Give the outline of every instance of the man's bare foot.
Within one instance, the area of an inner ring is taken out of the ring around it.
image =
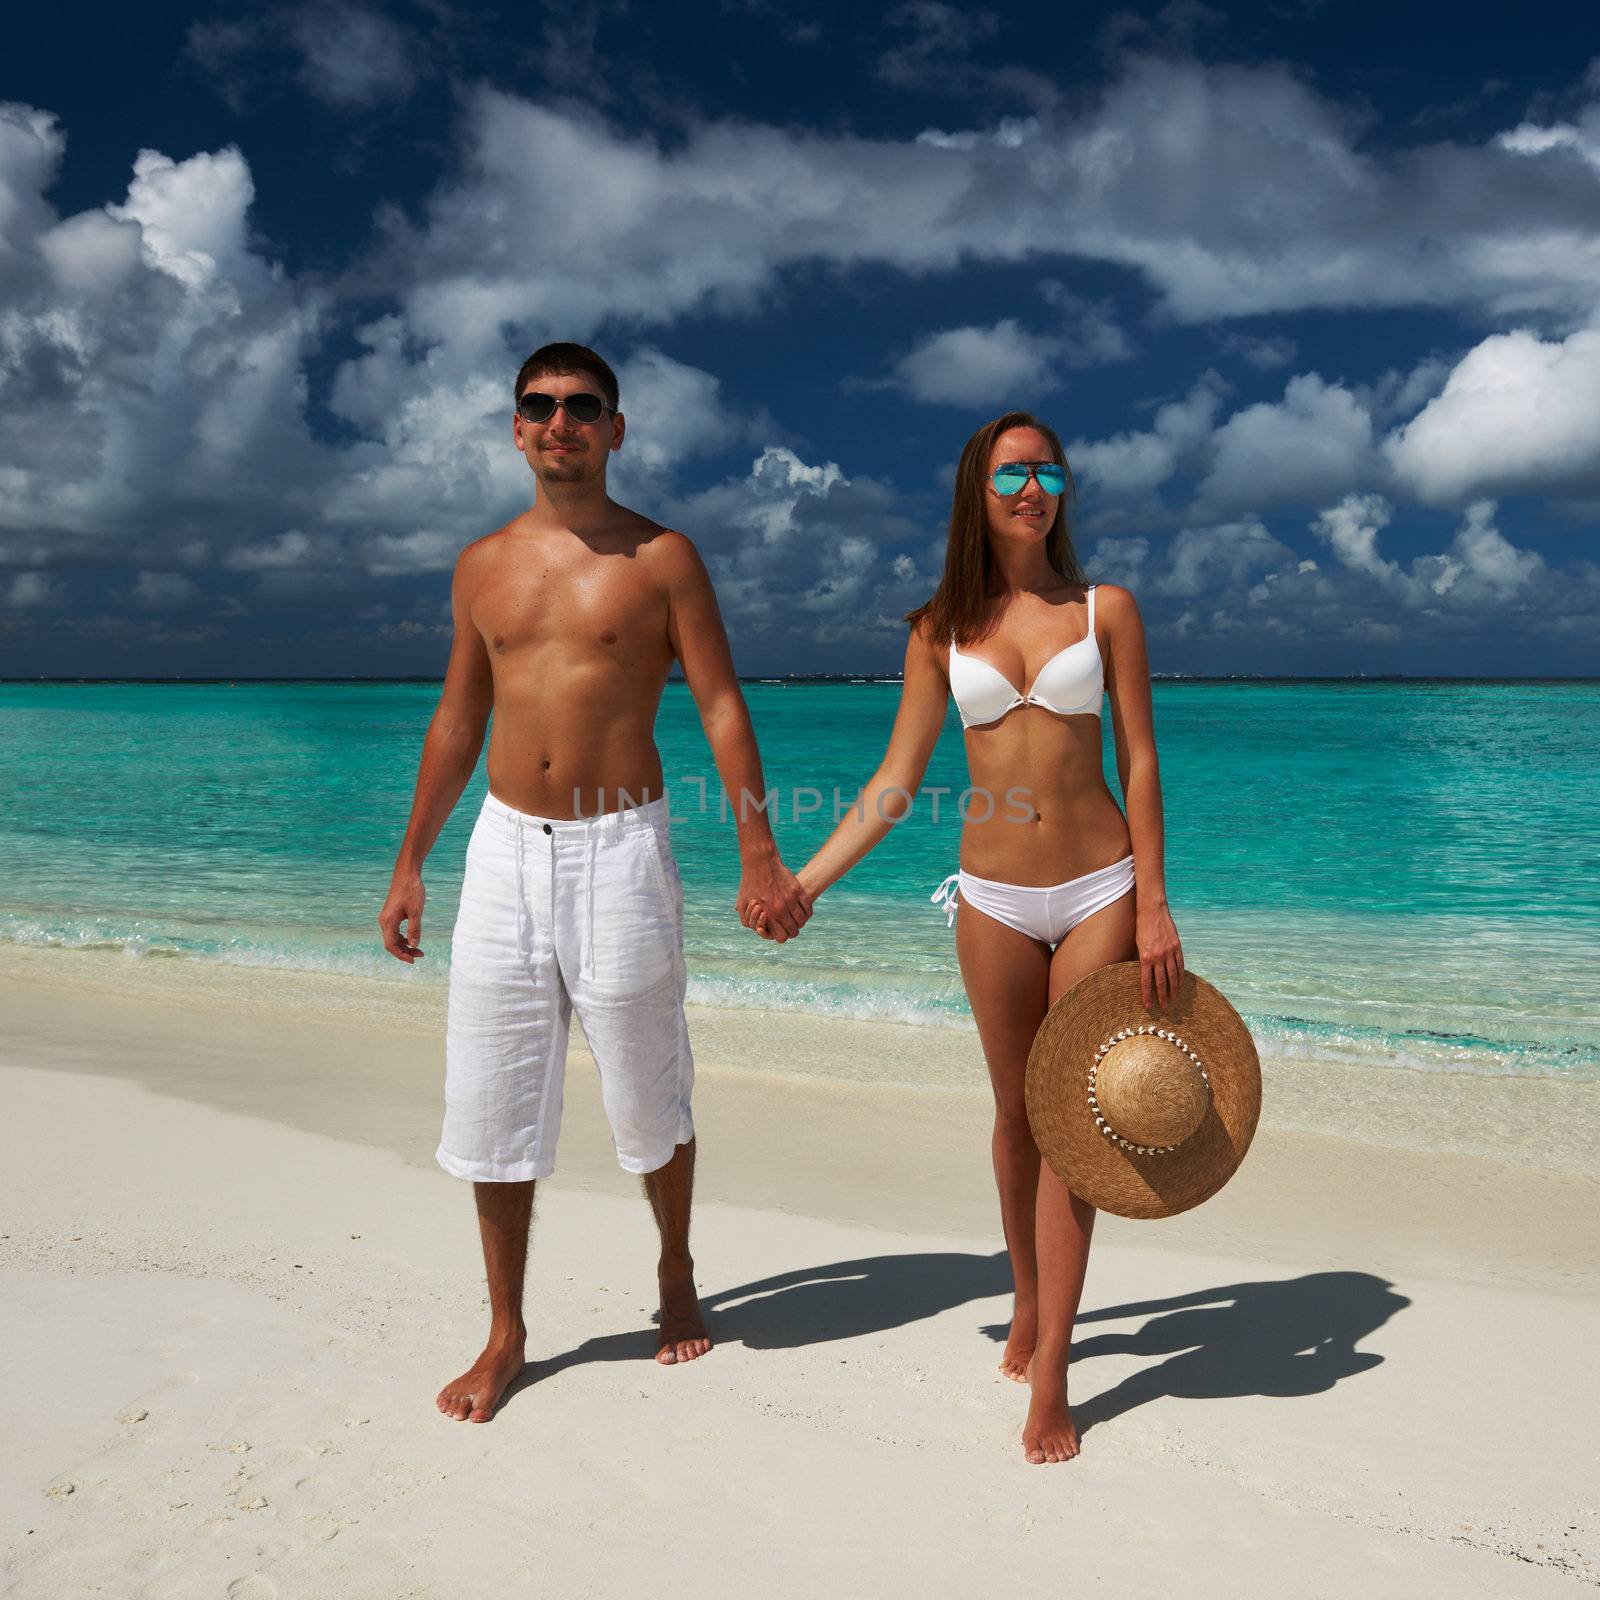
[[[693,1267],[691,1262],[685,1267],[661,1268],[659,1274],[660,1292],[660,1341],[655,1360],[664,1365],[695,1360],[713,1348],[702,1317],[693,1277]]]
[[[1032,1464],[1051,1464],[1070,1460],[1079,1453],[1080,1445],[1075,1425],[1063,1391],[1048,1392],[1036,1383],[1022,1435],[1022,1443],[1026,1460]]]
[[[522,1371],[525,1364],[525,1335],[520,1334],[504,1340],[491,1339],[478,1359],[468,1371],[441,1390],[436,1400],[437,1407],[445,1416],[481,1424],[491,1419],[505,1390]]]
[[[1006,1377],[1020,1384],[1028,1382],[1028,1373],[1037,1338],[1037,1306],[1023,1307],[1019,1304],[1015,1309],[999,1370]]]

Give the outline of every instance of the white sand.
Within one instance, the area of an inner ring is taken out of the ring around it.
[[[719,1347],[698,1364],[667,1370],[651,1362],[652,1233],[642,1201],[614,1168],[579,1051],[558,1180],[542,1189],[530,1283],[531,1378],[487,1427],[447,1422],[431,1398],[480,1345],[486,1313],[468,1191],[432,1168],[439,1044],[410,1017],[332,1016],[209,977],[205,986],[7,953],[0,979],[1,1342],[15,1384],[0,1471],[0,1595],[322,1597],[958,1595],[1024,1586],[1112,1595],[1505,1596],[1574,1593],[1600,1583],[1600,1490],[1593,1353],[1600,1338],[1600,1185],[1573,1168],[1600,1121],[1593,1095],[1508,1088],[1509,1123],[1559,1111],[1561,1130],[1507,1141],[1500,1163],[1472,1153],[1482,1120],[1429,1082],[1419,1151],[1397,1149],[1396,1086],[1344,1084],[1284,1120],[1321,1127],[1375,1097],[1361,1143],[1267,1121],[1243,1173],[1216,1201],[1166,1225],[1104,1222],[1091,1264],[1072,1381],[1085,1453],[1065,1467],[1027,1467],[1016,1444],[1025,1395],[994,1373],[1006,1302],[979,1091],[909,1092],[719,1071],[774,1036],[774,1018],[700,1017],[702,1180],[694,1245]],[[878,1035],[844,1026],[838,1049],[858,1056]],[[825,1056],[826,1023],[791,1028]]]

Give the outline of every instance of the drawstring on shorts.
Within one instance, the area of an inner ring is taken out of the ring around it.
[[[594,890],[597,855],[602,835],[606,844],[614,844],[621,835],[623,819],[628,814],[619,810],[595,819],[597,825],[585,831],[584,844],[585,851],[583,889],[585,908],[585,933],[580,958],[580,976],[593,975],[595,969]]]

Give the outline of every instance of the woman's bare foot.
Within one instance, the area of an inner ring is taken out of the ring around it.
[[[1037,1339],[1037,1309],[1035,1305],[1024,1306],[1019,1303],[1014,1309],[1013,1318],[999,1368],[1002,1375],[1020,1384],[1028,1382],[1029,1369]]]
[[[1080,1452],[1079,1439],[1066,1398],[1064,1389],[1035,1383],[1029,1410],[1022,1434],[1022,1443],[1026,1460],[1032,1464],[1051,1464],[1070,1460]]]
[[[454,1419],[482,1423],[491,1419],[505,1390],[522,1371],[525,1364],[525,1334],[521,1332],[503,1339],[493,1338],[470,1369],[439,1392],[436,1403],[441,1413]]]
[[[702,1317],[693,1277],[692,1261],[685,1267],[662,1267],[659,1272],[660,1295],[660,1338],[655,1360],[665,1366],[695,1360],[713,1348]]]

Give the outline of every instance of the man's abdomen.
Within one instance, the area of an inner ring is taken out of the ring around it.
[[[488,756],[489,788],[494,795],[516,810],[554,818],[578,818],[647,803],[664,795],[663,770],[653,734],[661,684],[651,682],[614,686],[624,691],[614,695],[594,691],[605,686],[588,683],[588,693],[554,694],[513,689],[503,693],[498,682]]]

